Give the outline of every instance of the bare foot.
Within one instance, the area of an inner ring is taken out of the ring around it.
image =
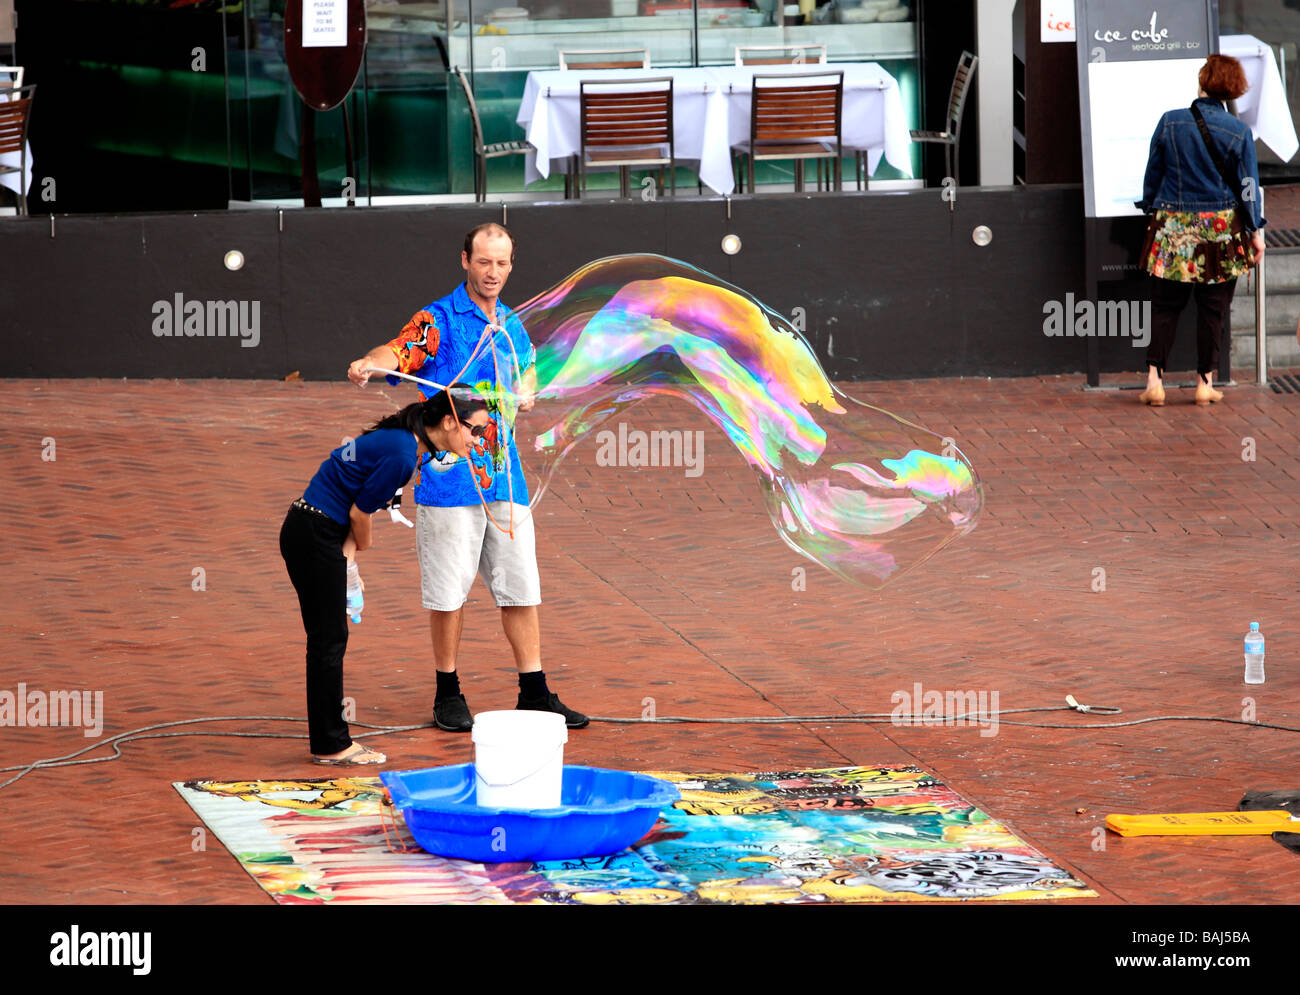
[[[314,755],[315,762],[323,764],[354,765],[373,765],[385,763],[387,759],[384,754],[371,750],[356,743],[354,743],[346,749],[335,754]]]

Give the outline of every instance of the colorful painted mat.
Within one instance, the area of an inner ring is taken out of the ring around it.
[[[175,788],[260,885],[280,903],[543,903],[547,904],[744,903],[820,904],[895,901],[1054,899],[1096,897],[1096,893],[919,768],[909,766],[734,774],[649,773],[676,783],[683,797],[636,846],[610,857],[528,864],[486,865],[390,850],[380,816],[382,786],[378,778],[354,777],[329,780],[176,783]],[[415,844],[397,815],[401,843]],[[390,822],[387,839],[399,844]]]

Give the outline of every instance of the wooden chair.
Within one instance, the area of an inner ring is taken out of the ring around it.
[[[792,159],[795,163],[795,190],[802,193],[804,186],[804,163],[808,160],[832,160],[834,165],[834,189],[841,190],[843,71],[802,74],[754,75],[751,104],[751,139],[739,149],[747,156],[749,190],[754,193],[754,165],[755,161]]]
[[[25,183],[27,164],[27,132],[36,88],[36,84],[25,87],[7,88],[0,92],[0,155],[16,152],[20,154],[20,166],[0,166],[0,173],[19,172],[18,215],[28,215],[28,210]]]
[[[734,46],[735,66],[756,65],[811,64],[827,64],[827,46],[823,44],[792,44],[784,45]],[[759,53],[751,56],[745,53]]]
[[[526,154],[535,148],[527,141],[511,141],[488,144],[484,143],[481,122],[472,90],[464,73],[457,65],[453,70],[465,95],[471,116],[475,162],[475,193],[477,202],[485,202],[487,190],[486,163],[488,159],[509,155]],[[566,197],[568,193],[568,178],[566,178]]]
[[[558,50],[559,64],[560,70],[576,69],[581,70],[634,68],[647,70],[651,68],[648,48],[627,48],[621,49],[587,50]],[[610,58],[619,55],[626,57],[622,59]],[[574,62],[573,56],[583,57]]]
[[[734,46],[735,66],[761,65],[827,64],[827,46],[823,43],[797,44]],[[823,161],[817,160],[817,177],[818,191],[822,189],[822,173]],[[737,185],[740,192],[744,189],[743,178]],[[739,165],[736,170],[739,176]]]
[[[951,90],[947,111],[945,131],[932,131],[914,130],[909,133],[914,142],[938,143],[944,145],[946,170],[945,177],[952,177],[956,185],[960,187],[959,168],[959,152],[961,125],[966,101],[979,58],[969,51],[963,51],[959,59]],[[861,190],[866,166],[866,152],[859,152],[857,156],[858,183]]]
[[[663,166],[669,167],[669,191],[675,186],[673,104],[673,77],[661,77],[606,81],[580,80],[580,147],[576,168],[581,193],[585,193],[588,166],[617,166],[620,171],[620,193],[625,198],[630,196],[630,167],[635,166],[657,166],[660,178],[659,185],[663,189]]]

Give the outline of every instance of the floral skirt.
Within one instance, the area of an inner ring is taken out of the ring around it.
[[[1178,282],[1215,283],[1231,281],[1250,270],[1245,251],[1235,236],[1243,229],[1234,209],[1200,212],[1161,210],[1157,211],[1148,229],[1141,262],[1142,268],[1153,276]]]

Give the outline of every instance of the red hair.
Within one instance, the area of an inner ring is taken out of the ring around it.
[[[1233,57],[1220,55],[1210,55],[1198,73],[1199,86],[1211,98],[1222,101],[1237,99],[1247,91],[1248,86],[1244,72],[1239,61]]]

